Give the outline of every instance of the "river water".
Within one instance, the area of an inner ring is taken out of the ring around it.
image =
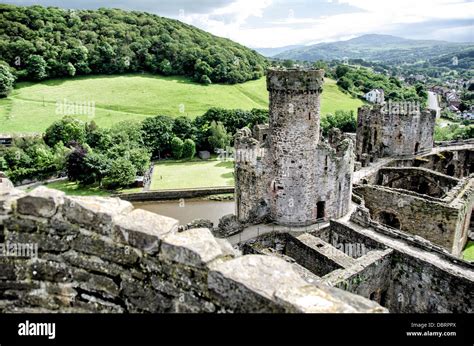
[[[235,213],[235,201],[214,201],[195,199],[191,199],[189,200],[158,201],[146,202],[134,202],[133,205],[137,208],[142,209],[162,215],[174,218],[178,220],[180,224],[185,224],[191,222],[192,220],[202,218],[211,220],[214,224],[214,226],[217,226],[219,220],[223,215]]]

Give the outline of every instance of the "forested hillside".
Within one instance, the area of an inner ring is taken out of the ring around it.
[[[0,59],[9,64],[18,80],[39,80],[56,77],[93,74],[110,74],[145,71],[166,75],[183,75],[190,76],[196,81],[206,84],[213,82],[236,83],[263,77],[266,59],[254,51],[227,39],[217,37],[179,21],[141,12],[131,12],[115,9],[83,10],[65,10],[57,8],[36,6],[24,7],[0,4]]]

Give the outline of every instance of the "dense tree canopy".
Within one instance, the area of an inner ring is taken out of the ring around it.
[[[167,75],[185,75],[193,77],[197,82],[208,84],[212,82],[237,83],[262,77],[267,60],[256,52],[229,40],[215,36],[179,21],[137,11],[129,12],[117,9],[79,10],[68,10],[51,7],[32,6],[22,7],[1,4],[0,9],[0,57],[17,70],[16,74],[19,79],[41,80],[45,78],[91,74],[106,74],[147,71]]]
[[[13,88],[13,84],[15,79],[11,72],[10,73],[9,67],[3,64],[0,64],[0,98],[5,97],[10,93]]]
[[[390,99],[394,101],[418,101],[423,105],[426,103],[427,93],[423,85],[419,84],[415,86],[402,85],[400,81],[394,78],[381,73],[376,73],[365,67],[355,67],[343,65],[338,65],[335,70],[335,75],[337,79],[337,84],[342,88],[358,96],[361,96],[373,89],[380,88],[384,90],[386,100]]]

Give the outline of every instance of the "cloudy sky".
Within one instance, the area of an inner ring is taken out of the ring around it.
[[[37,4],[67,8],[90,9],[101,7],[109,7],[145,11],[181,20],[217,35],[226,37],[253,48],[264,47],[277,47],[298,44],[306,44],[347,39],[369,33],[389,34],[416,39],[433,39],[462,42],[474,42],[474,0],[291,0],[114,0],[106,1],[94,0],[0,0],[0,2],[21,5]]]

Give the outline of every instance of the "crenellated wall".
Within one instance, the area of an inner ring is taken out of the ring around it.
[[[176,220],[134,208],[130,203],[116,198],[86,197],[69,197],[58,191],[40,187],[26,194],[14,188],[6,178],[0,178],[0,239],[9,251],[0,257],[0,312],[112,312],[116,313],[135,312],[386,312],[384,308],[366,299],[338,289],[319,285],[310,285],[300,277],[292,265],[279,258],[259,255],[240,255],[227,241],[214,238],[208,229],[202,228],[178,232],[178,224]],[[20,249],[32,251],[20,253]]]

